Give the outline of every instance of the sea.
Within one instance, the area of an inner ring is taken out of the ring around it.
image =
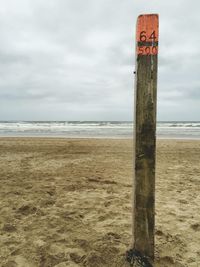
[[[51,137],[74,138],[117,138],[121,139],[126,138],[132,138],[134,133],[134,127],[133,122],[127,121],[0,121],[0,137]],[[158,139],[200,139],[200,121],[158,121],[156,134]]]

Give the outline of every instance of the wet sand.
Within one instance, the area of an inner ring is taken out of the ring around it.
[[[131,201],[132,179],[132,144],[130,140],[79,139],[21,138],[0,138],[0,178],[1,182],[0,193],[0,266],[5,267],[63,267],[68,266],[75,267],[80,266],[97,267],[128,266],[125,262],[123,255],[129,247],[131,240]],[[196,267],[200,265],[200,141],[168,140],[159,140],[157,147],[156,209],[156,266]]]

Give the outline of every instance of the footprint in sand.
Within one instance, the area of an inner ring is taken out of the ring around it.
[[[194,223],[196,224],[192,224],[191,227],[194,231],[200,231],[200,224],[198,223]]]
[[[5,223],[2,228],[3,231],[8,232],[15,232],[17,230],[15,226],[15,225],[9,223]]]
[[[36,213],[37,209],[35,206],[30,206],[32,205],[24,204],[26,205],[22,205],[20,208],[19,207],[17,211],[23,215],[27,215]]]

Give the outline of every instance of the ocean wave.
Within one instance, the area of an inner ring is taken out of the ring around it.
[[[17,135],[32,136],[38,135],[47,136],[58,136],[73,137],[100,137],[133,137],[133,123],[128,121],[124,122],[120,121],[0,121],[0,136],[13,136]],[[176,137],[180,136],[185,137],[191,137],[200,138],[200,122],[177,122],[157,122],[157,135],[163,137]]]

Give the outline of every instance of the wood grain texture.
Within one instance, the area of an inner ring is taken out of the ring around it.
[[[147,54],[139,55],[137,54],[136,66],[135,101],[135,137],[134,170],[134,199],[133,222],[134,249],[138,251],[143,255],[147,257],[152,264],[154,260],[154,239],[155,217],[155,170],[156,136],[156,112],[157,90],[157,69],[158,61],[157,54],[153,55],[152,54],[146,55]],[[142,19],[143,23],[141,28],[140,22],[137,25],[137,35],[140,35],[139,31],[143,31],[145,27],[154,31],[154,26],[156,30],[158,26],[155,22],[156,20],[158,24],[158,15],[152,15],[152,21],[149,14],[147,19]],[[156,31],[156,41],[158,41],[158,29]],[[137,19],[141,21],[141,16]],[[145,25],[145,20],[149,24]]]

